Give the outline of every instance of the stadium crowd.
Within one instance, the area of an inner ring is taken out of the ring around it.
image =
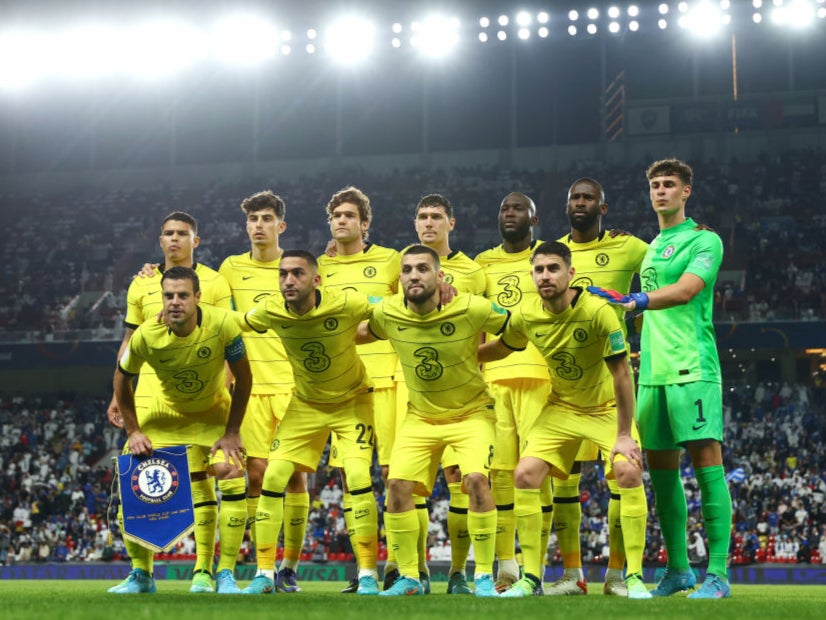
[[[0,338],[36,340],[77,336],[77,330],[89,330],[84,337],[119,339],[127,284],[141,263],[158,259],[157,222],[174,209],[190,212],[200,221],[202,242],[196,260],[217,268],[223,258],[247,247],[244,219],[238,207],[242,197],[269,186],[286,200],[288,228],[283,239],[286,248],[303,248],[320,255],[329,236],[322,208],[332,192],[355,182],[369,194],[375,213],[370,240],[398,249],[414,241],[413,207],[424,192],[446,194],[457,207],[457,225],[451,240],[469,256],[495,245],[497,237],[496,206],[504,195],[517,188],[537,201],[540,223],[534,234],[543,239],[560,237],[569,227],[564,215],[565,191],[572,180],[585,175],[599,179],[607,190],[606,227],[624,229],[647,241],[656,234],[640,163],[577,162],[562,170],[525,172],[496,168],[458,168],[447,171],[416,169],[377,174],[356,168],[285,181],[269,178],[251,178],[232,184],[203,188],[162,188],[109,191],[94,189],[31,197],[0,194],[0,217],[7,234],[2,250],[3,268],[0,286]],[[718,283],[716,308],[719,321],[826,318],[826,268],[823,263],[826,216],[821,208],[826,192],[826,150],[793,150],[747,162],[692,161],[697,181],[692,201],[693,217],[718,231],[726,244],[726,256]],[[36,230],[28,223],[34,218],[51,224]],[[775,256],[789,257],[782,269],[777,268]]]
[[[7,395],[0,398],[0,490],[0,564],[28,562],[105,561],[124,557],[111,498],[113,471],[111,457],[118,453],[124,435],[105,421],[105,398],[64,395],[33,397]],[[755,386],[728,387],[725,392],[725,463],[734,505],[731,563],[774,562],[820,563],[826,561],[826,454],[823,430],[826,426],[822,386],[759,383]],[[302,557],[306,561],[344,560],[353,557],[342,514],[342,494],[337,479],[324,461],[309,483],[312,500]],[[584,561],[600,563],[607,559],[607,505],[610,494],[599,465],[584,467],[581,488],[583,511],[581,538]],[[450,550],[446,535],[447,490],[440,476],[430,502],[431,523],[429,541],[431,559],[449,558]],[[697,483],[688,464],[683,467],[683,481],[689,498],[691,559],[699,565],[706,559]],[[665,557],[650,484],[646,480],[649,514],[645,562],[662,565]],[[181,542],[167,558],[191,558],[195,548],[192,537]],[[383,505],[384,490],[378,469],[374,469],[374,488],[379,507]],[[553,536],[548,551],[549,562],[560,561]],[[244,560],[251,560],[251,546],[247,542],[241,551]]]

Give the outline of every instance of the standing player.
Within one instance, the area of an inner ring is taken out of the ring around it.
[[[483,360],[490,351],[495,356],[507,355],[513,349],[521,349],[531,340],[544,356],[553,379],[545,407],[523,438],[521,457],[515,476],[518,529],[525,563],[525,576],[502,595],[508,597],[523,597],[542,593],[541,501],[539,487],[549,474],[566,478],[583,439],[591,440],[609,457],[606,462],[606,478],[616,478],[621,496],[621,514],[628,565],[626,585],[629,598],[651,598],[642,580],[642,558],[645,540],[647,509],[642,477],[642,458],[633,424],[634,399],[625,342],[618,318],[609,305],[577,288],[570,287],[575,271],[571,264],[571,251],[561,242],[547,242],[537,247],[532,257],[533,277],[539,296],[520,305],[501,339],[483,346]]]
[[[252,382],[252,376],[237,322],[225,311],[199,304],[201,296],[198,277],[192,268],[176,266],[164,271],[161,283],[165,323],[159,323],[153,317],[135,330],[120,357],[114,380],[115,399],[128,437],[127,452],[138,457],[149,457],[154,449],[189,443],[188,459],[193,479],[203,479],[208,468],[214,470],[222,496],[220,512],[221,553],[217,573],[218,593],[239,593],[232,573],[243,537],[243,524],[246,519],[243,467],[244,454],[239,432]],[[112,593],[150,593],[155,591],[151,562],[152,554],[131,554],[133,568],[126,580],[108,591]],[[157,388],[145,412],[139,417],[136,411],[132,380],[148,364],[156,371]],[[225,360],[235,376],[235,388],[231,397],[226,387]],[[215,502],[214,485],[211,500]]]
[[[248,483],[247,496],[247,515],[253,539],[255,539],[255,517],[270,448],[278,424],[283,418],[294,384],[292,370],[280,339],[272,333],[259,334],[253,332],[246,335],[245,340],[254,379],[251,397],[241,430],[241,435],[247,456],[246,462]],[[230,284],[234,308],[243,312],[251,310],[258,302],[274,291],[282,251],[279,245],[279,238],[286,228],[284,200],[270,191],[263,191],[244,199],[240,206],[246,216],[246,228],[251,244],[250,251],[224,259],[219,271]],[[284,558],[275,579],[275,588],[288,593],[301,591],[296,580],[296,570],[304,540],[309,502],[305,473],[296,472],[290,480],[284,502]]]
[[[439,284],[443,278],[437,253],[426,246],[413,245],[403,253],[400,280],[404,295],[385,299],[376,306],[368,328],[361,327],[360,336],[388,339],[399,355],[409,393],[408,412],[398,432],[390,463],[388,487],[388,512],[385,517],[389,543],[396,553],[400,575],[391,588],[381,593],[386,596],[424,594],[424,589],[416,576],[420,560],[418,556],[418,522],[412,494],[430,495],[443,450],[450,445],[463,476],[463,485],[469,497],[468,530],[474,545],[476,565],[475,584],[477,597],[496,596],[492,574],[495,545],[496,513],[489,486],[488,474],[493,456],[495,425],[492,399],[479,369],[476,352],[481,332],[498,333],[504,328],[509,315],[507,311],[477,296],[460,294],[444,306],[440,302]]]
[[[497,421],[494,460],[491,470],[492,490],[498,517],[496,551],[499,562],[496,590],[503,591],[519,578],[519,568],[515,558],[514,474],[519,458],[520,437],[544,405],[550,389],[547,366],[542,356],[529,342],[525,351],[516,353],[506,359],[485,364],[484,373],[494,397]],[[505,197],[500,206],[498,220],[502,244],[478,255],[475,260],[483,267],[486,278],[486,295],[488,299],[511,311],[526,301],[537,296],[531,277],[530,255],[540,242],[532,239],[532,229],[537,223],[536,205],[529,197],[519,192],[512,192]],[[552,516],[550,481],[543,484],[543,506],[542,539],[547,542]]]
[[[249,594],[271,593],[274,588],[273,576],[277,542],[284,514],[284,496],[287,483],[295,471],[314,472],[331,431],[337,433],[339,451],[350,485],[354,518],[357,525],[355,537],[360,569],[358,594],[378,594],[378,577],[376,568],[377,514],[370,471],[374,446],[372,386],[355,348],[355,334],[360,321],[370,316],[367,298],[353,291],[319,290],[321,280],[316,259],[305,251],[295,250],[282,253],[279,269],[280,294],[268,297],[245,315],[246,325],[260,333],[272,328],[281,339],[293,369],[296,385],[285,415],[276,433],[265,474],[256,517],[258,574],[243,592]]]
[[[642,265],[641,279],[643,292],[626,296],[609,291],[602,291],[613,303],[620,303],[626,310],[647,311],[642,329],[638,401],[638,421],[655,495],[657,511],[668,555],[667,572],[652,592],[653,596],[667,596],[694,586],[697,580],[690,568],[687,552],[687,507],[679,469],[680,449],[689,453],[699,485],[704,524],[709,543],[709,566],[703,585],[690,598],[725,598],[731,596],[726,564],[731,530],[732,504],[722,465],[722,382],[712,317],[714,288],[723,253],[722,242],[718,235],[685,216],[685,205],[691,194],[693,172],[687,164],[675,158],[653,162],[647,171],[652,206],[658,218],[660,232],[651,243]]]
[[[444,283],[453,287],[460,293],[483,295],[485,291],[485,275],[480,265],[469,258],[461,251],[451,249],[449,236],[455,225],[454,209],[447,198],[438,194],[430,194],[422,197],[417,206],[414,223],[420,243],[434,250],[438,254],[444,276]],[[462,492],[462,473],[453,461],[455,457],[452,448],[446,447],[442,462],[450,496],[450,502],[447,521],[448,533],[451,543],[451,565],[449,571],[448,594],[473,594],[466,581],[466,563],[471,543],[467,525],[469,498],[467,494]],[[407,409],[408,396],[404,379],[400,377],[397,386],[397,404],[401,420]],[[420,558],[423,562],[427,553],[427,529],[420,533]],[[390,586],[398,575],[398,571],[385,571],[385,587]],[[416,505],[419,517],[427,517],[426,505],[421,505],[422,498],[417,498]],[[425,525],[429,524],[425,518]]]
[[[347,187],[335,193],[326,207],[331,234],[335,247],[335,256],[322,255],[318,261],[324,290],[354,290],[368,297],[383,298],[394,294],[398,287],[399,253],[395,250],[373,244],[368,241],[372,212],[369,197],[357,187]],[[394,376],[397,360],[396,355],[389,343],[382,342],[357,346],[357,350],[374,385],[375,430],[378,446],[379,463],[385,472],[389,461],[396,425],[396,387]],[[345,473],[342,477],[343,487],[343,512],[352,542],[361,523],[354,518],[352,493]],[[337,437],[334,433],[330,453],[330,466],[342,467]],[[354,579],[342,592],[353,593],[358,590],[358,579]],[[426,505],[423,505],[425,524],[427,520]]]
[[[165,263],[151,268],[152,278],[134,278],[127,291],[127,312],[124,320],[125,332],[118,354],[118,360],[126,349],[131,335],[140,324],[157,316],[163,305],[160,275],[174,266],[192,267],[199,278],[201,292],[200,303],[226,309],[231,308],[231,291],[224,277],[214,270],[194,261],[194,251],[200,243],[197,221],[190,215],[180,211],[171,213],[163,220],[159,240]],[[190,591],[197,594],[214,591],[212,575],[218,508],[213,481],[204,468],[199,466],[193,479],[192,490],[196,521],[195,534],[197,558]],[[138,421],[142,423],[159,385],[152,367],[146,363],[139,374],[135,398]],[[125,544],[128,553],[139,565],[149,567],[151,573],[152,555],[150,550],[127,540]],[[122,418],[114,395],[107,412],[110,422],[119,428],[123,428]]]
[[[570,233],[558,240],[570,247],[572,264],[576,271],[572,286],[581,288],[596,285],[628,293],[635,273],[639,273],[641,263],[647,249],[647,243],[631,235],[615,235],[601,229],[601,218],[608,211],[603,186],[592,178],[580,178],[571,185],[568,192],[566,212],[571,228]],[[580,542],[581,507],[579,490],[581,462],[597,460],[598,450],[592,442],[584,441],[568,479],[553,479],[554,527],[557,535],[565,573],[561,578],[546,588],[545,594],[575,595],[587,593],[587,584],[583,575]],[[623,572],[625,557],[620,515],[620,495],[616,479],[607,479],[610,496],[608,507],[609,539],[610,552],[603,591],[607,595],[627,596]],[[622,310],[617,309],[624,337],[627,333]]]

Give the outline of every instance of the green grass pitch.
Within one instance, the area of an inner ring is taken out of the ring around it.
[[[405,619],[442,620],[474,619],[525,620],[573,619],[638,620],[645,618],[700,620],[705,616],[709,620],[787,620],[822,619],[826,606],[826,586],[733,586],[731,599],[712,601],[693,601],[680,596],[644,601],[635,601],[605,597],[595,592],[586,597],[538,597],[511,600],[477,599],[471,596],[448,596],[441,593],[446,584],[434,583],[435,593],[429,596],[389,598],[338,594],[344,583],[330,582],[304,582],[302,593],[253,596],[192,595],[188,593],[189,581],[158,581],[158,592],[153,595],[110,595],[105,592],[116,581],[87,581],[5,580],[0,583],[0,606],[4,618],[46,620],[129,620],[158,619],[181,620],[235,620],[280,618],[294,620],[321,618],[340,620],[396,620]]]

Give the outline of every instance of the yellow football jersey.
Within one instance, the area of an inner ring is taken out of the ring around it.
[[[534,344],[546,361],[551,377],[551,391],[548,398],[549,403],[566,407],[578,412],[593,414],[605,413],[615,406],[613,383],[613,377],[603,359],[626,354],[626,345],[619,321],[610,304],[578,288],[579,292],[570,306],[560,314],[554,314],[547,310],[538,296],[528,300],[515,309],[502,338],[504,344],[518,350],[529,342]]]
[[[486,279],[486,297],[501,307],[512,311],[528,299],[539,299],[532,277],[530,258],[533,251],[542,242],[534,240],[526,250],[518,253],[506,253],[501,245],[483,252],[476,257],[475,261],[483,267]],[[548,379],[547,364],[530,342],[525,350],[514,353],[502,360],[486,363],[484,368],[486,381],[492,381],[525,378]]]
[[[186,427],[195,435],[208,435],[216,430],[223,432],[229,411],[230,396],[225,384],[225,360],[235,361],[245,354],[241,331],[235,319],[225,310],[204,306],[198,308],[198,325],[192,333],[185,337],[178,337],[164,324],[151,320],[145,322],[136,329],[119,361],[119,366],[124,373],[135,375],[150,365],[155,371],[158,384],[147,413],[140,423],[143,432],[151,437],[154,432]]]
[[[347,401],[357,394],[369,390],[373,385],[356,350],[355,335],[359,323],[370,316],[372,308],[364,295],[348,290],[316,290],[316,306],[304,315],[297,315],[289,309],[280,293],[269,296],[245,314],[245,321],[253,329],[261,333],[271,328],[280,337],[292,367],[295,380],[295,395],[305,401],[320,403],[334,403]]]
[[[157,316],[163,309],[163,299],[161,281],[163,273],[161,267],[155,267],[153,278],[137,277],[132,280],[127,292],[127,311],[124,321],[125,326],[134,329],[146,321],[156,322]],[[229,285],[224,277],[216,271],[202,264],[195,263],[193,267],[199,279],[201,292],[200,305],[229,309],[232,303]],[[154,370],[147,364],[140,372],[135,395],[137,401],[146,402],[153,396],[154,389],[158,386]]]
[[[398,282],[400,270],[400,255],[396,250],[368,243],[363,251],[356,254],[331,257],[324,255],[318,258],[319,266],[323,289],[342,290],[354,290],[367,297],[384,298],[395,294],[398,289]],[[356,347],[358,352],[376,388],[392,387],[396,365],[396,356],[390,344],[386,342],[376,342]]]
[[[441,269],[444,273],[444,281],[453,286],[461,293],[468,293],[478,295],[484,295],[486,287],[485,273],[481,266],[460,251],[453,251],[447,257],[440,257]]]
[[[648,247],[645,242],[631,235],[619,235],[612,238],[603,230],[595,240],[585,243],[575,243],[569,234],[557,240],[571,248],[572,264],[575,269],[575,275],[571,285],[584,289],[593,285],[618,291],[625,294],[629,293],[634,274],[640,272],[640,267]],[[624,320],[625,310],[619,306],[612,306],[617,314],[624,333],[626,333],[626,326]]]
[[[219,270],[229,283],[232,294],[233,305],[236,310],[246,313],[258,303],[279,290],[279,271],[280,259],[269,262],[261,262],[254,259],[249,251],[242,254],[230,256],[224,260]],[[252,394],[288,393],[294,385],[292,369],[280,338],[273,331],[263,334],[248,332],[244,337],[248,357],[253,375]]]
[[[428,417],[447,419],[459,417],[470,411],[486,405],[493,405],[493,401],[479,367],[477,353],[480,332],[496,334],[502,330],[508,319],[508,311],[478,296],[459,294],[449,303],[423,316],[408,309],[403,294],[383,300],[375,306],[369,325],[374,335],[391,342],[399,357],[409,392],[409,411]]]

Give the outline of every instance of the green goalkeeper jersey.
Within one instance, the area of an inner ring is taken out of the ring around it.
[[[723,256],[722,242],[717,234],[709,230],[697,230],[695,221],[689,218],[677,226],[662,231],[650,244],[641,267],[641,283],[643,292],[650,292],[675,283],[686,273],[694,274],[705,282],[705,287],[689,303],[665,309],[645,311],[641,336],[639,385],[663,385],[702,381],[721,383],[721,373],[712,318],[714,289],[717,275]]]

